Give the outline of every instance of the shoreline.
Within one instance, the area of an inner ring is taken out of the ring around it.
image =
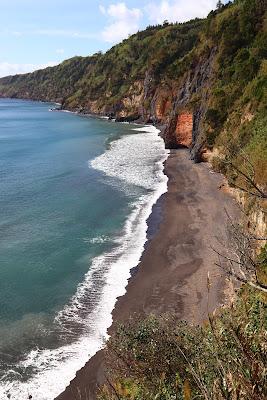
[[[147,233],[148,237],[139,265],[131,270],[131,275],[124,295],[118,298],[112,313],[112,325],[108,330],[109,336],[113,332],[117,324],[125,321],[135,315],[145,316],[151,313],[157,314],[168,312],[174,313],[181,320],[186,320],[190,323],[200,324],[207,318],[208,312],[212,312],[225,302],[225,296],[226,282],[221,270],[214,265],[216,257],[210,245],[219,247],[221,242],[227,243],[227,218],[224,208],[232,215],[238,216],[238,210],[234,199],[228,194],[218,189],[224,180],[223,175],[212,172],[207,163],[195,164],[189,159],[189,150],[181,149],[171,151],[169,156],[164,165],[164,172],[168,178],[168,191],[161,196],[153,207],[150,216],[147,221],[148,229]],[[76,375],[67,388],[55,399],[60,400],[71,400],[77,397],[82,400],[95,399],[95,393],[99,384],[104,383],[104,348],[95,354]],[[208,275],[211,283],[211,287],[208,295],[207,283]]]
[[[87,118],[93,118],[105,120],[109,122],[114,122],[123,124],[127,124],[147,126],[154,126],[161,131],[160,132],[159,135],[162,136],[162,127],[166,126],[163,124],[159,124],[155,122],[147,122],[141,118],[134,119],[130,119],[126,118],[122,120],[118,120],[112,117],[106,113],[98,113],[81,111],[76,108],[72,109],[64,108],[54,108],[48,110],[54,112],[63,112],[75,114],[75,115]],[[52,100],[44,100],[27,98],[5,97],[0,97],[0,101],[1,99],[8,100],[12,100],[16,101],[16,100],[28,102],[34,102],[46,104],[53,104],[62,107],[62,104]]]
[[[101,300],[90,322],[84,321],[92,333],[79,336],[80,342],[74,341],[68,345],[58,346],[59,352],[51,350],[53,361],[45,370],[41,365],[39,376],[35,374],[28,382],[20,384],[18,380],[11,381],[12,387],[4,386],[4,396],[11,391],[12,396],[23,392],[27,398],[27,391],[34,396],[51,399],[61,393],[69,382],[95,352],[103,346],[103,340],[106,336],[107,328],[112,324],[112,312],[117,298],[124,294],[131,274],[130,270],[135,268],[139,262],[146,242],[147,220],[156,201],[167,189],[167,178],[163,173],[163,163],[169,153],[164,148],[163,140],[158,136],[159,130],[152,126],[134,125],[125,128],[125,133],[130,133],[124,139],[117,134],[114,138],[114,147],[126,140],[122,150],[119,145],[118,151],[124,150],[114,158],[121,163],[123,154],[128,143],[130,149],[142,144],[138,152],[138,158],[132,153],[132,164],[128,155],[126,162],[135,167],[137,158],[137,167],[137,182],[143,183],[145,189],[140,197],[136,196],[136,201],[130,203],[129,213],[125,215],[125,223],[122,228],[121,235],[117,235],[114,249],[101,254],[100,259],[94,258],[96,267],[100,266],[104,273],[105,262],[109,266],[109,256],[115,257],[112,261],[113,271],[107,274],[108,282],[101,293]],[[71,307],[82,301],[82,289],[86,287],[87,277],[91,278],[89,270],[68,303],[61,308],[57,317],[63,315],[63,326],[64,324],[64,315],[72,312]],[[43,348],[30,365],[39,365],[43,360]],[[121,172],[126,181],[130,178],[131,183],[132,168],[127,172],[127,167]],[[107,164],[101,163],[94,168],[101,170],[101,165],[108,169],[107,174],[113,169]],[[147,165],[149,171],[145,172],[144,167],[149,155],[153,158]],[[95,161],[101,157],[105,159],[106,150],[91,161]],[[110,163],[117,176],[119,165]],[[71,355],[64,359],[59,353]],[[77,333],[75,319],[73,331]],[[51,356],[49,348],[47,356],[48,361]],[[115,132],[120,130],[115,127],[110,127]],[[47,105],[41,108],[47,113]],[[106,130],[110,130],[105,120]],[[72,318],[68,318],[68,323],[72,322]],[[53,381],[52,375],[58,378]],[[29,355],[25,361],[31,360]],[[136,129],[141,132],[131,132]],[[88,303],[85,307],[88,311]],[[63,361],[57,363],[58,359]]]

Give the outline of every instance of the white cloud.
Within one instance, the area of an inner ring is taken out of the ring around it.
[[[184,22],[196,17],[206,17],[211,10],[216,8],[217,0],[161,0],[160,3],[154,1],[148,4],[145,9],[149,19],[151,23],[161,24],[165,19],[171,22]]]
[[[104,6],[103,5],[99,5],[99,9],[101,13],[105,15],[106,14],[106,10]]]
[[[135,33],[138,29],[140,20],[142,16],[142,11],[137,8],[128,9],[124,1],[116,4],[112,4],[107,8],[100,6],[100,10],[103,14],[109,16],[111,23],[106,27],[102,33],[102,38],[107,42],[114,43],[126,38],[130,34]]]
[[[65,50],[62,48],[58,48],[60,49],[56,49],[56,53],[59,54],[64,54]]]
[[[58,62],[54,61],[53,61],[43,64],[19,64],[4,62],[0,62],[0,77],[4,77],[5,76],[19,74],[24,73],[31,72],[35,70],[42,69],[50,66],[54,66],[58,64]]]

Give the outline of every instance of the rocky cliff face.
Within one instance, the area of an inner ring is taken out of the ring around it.
[[[193,159],[197,162],[201,160],[205,141],[205,133],[203,130],[203,121],[207,108],[207,101],[209,89],[213,78],[213,64],[216,53],[216,48],[212,48],[206,55],[199,60],[195,60],[193,64],[188,66],[188,71],[181,77],[177,80],[166,82],[157,82],[152,72],[146,70],[144,80],[138,80],[131,85],[126,96],[111,106],[105,105],[99,106],[99,100],[89,101],[84,106],[77,110],[84,113],[92,113],[108,115],[120,122],[125,121],[136,121],[146,123],[155,123],[164,126],[162,134],[167,148],[189,147]],[[63,107],[73,109],[68,100],[63,105]],[[105,92],[105,97],[109,98],[110,94]],[[194,98],[199,98],[195,104]]]
[[[193,121],[193,116],[191,112],[186,111],[184,112],[180,112],[178,116],[176,125],[175,134],[175,138],[178,146],[184,147],[188,147],[189,148],[192,144]]]
[[[212,149],[215,145],[226,153],[225,143],[231,143],[233,148],[240,145],[239,137],[244,139],[240,146],[250,146],[247,150],[252,154],[257,145],[261,150],[264,145],[262,132],[267,105],[266,94],[266,44],[267,40],[266,21],[266,0],[242,0],[229,3],[210,13],[205,20],[196,19],[182,24],[166,24],[149,27],[143,31],[138,32],[103,54],[99,53],[89,57],[75,57],[57,66],[29,74],[8,77],[0,79],[0,96],[44,100],[61,102],[63,108],[80,112],[107,115],[120,121],[135,121],[145,123],[157,123],[164,127],[162,134],[167,148],[189,147],[192,159],[199,163],[203,158],[203,154]],[[253,131],[253,121],[258,121],[259,127]],[[259,157],[261,151],[257,151],[253,157]],[[249,117],[244,119],[244,109]],[[248,127],[249,133],[241,133]]]
[[[205,60],[199,60],[183,77],[180,81],[174,97],[172,97],[171,110],[168,115],[166,127],[164,133],[165,144],[169,148],[176,148],[182,146],[189,147],[191,152],[192,158],[196,161],[200,161],[205,141],[205,134],[203,130],[203,121],[207,108],[207,98],[213,75],[213,64],[216,53],[216,48],[212,48]],[[198,101],[194,104],[194,98],[198,97]]]
[[[144,80],[136,82],[130,89],[129,96],[124,98],[121,102],[114,107],[111,113],[118,121],[130,121],[135,120],[146,123],[155,123],[164,125],[163,136],[167,148],[189,147],[193,158],[197,162],[202,159],[202,152],[205,146],[205,133],[203,129],[203,122],[207,109],[207,100],[209,91],[213,77],[213,64],[216,54],[216,48],[212,48],[204,58],[197,60],[179,80],[168,83],[156,84],[152,73],[146,72]],[[107,114],[110,110],[104,107],[101,112]],[[88,112],[96,111],[91,109]],[[198,101],[194,103],[194,98]]]

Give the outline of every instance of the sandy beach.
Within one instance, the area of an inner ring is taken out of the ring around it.
[[[233,198],[220,188],[224,180],[223,176],[212,171],[206,163],[194,164],[189,158],[189,150],[181,149],[171,151],[170,155],[165,164],[165,172],[169,178],[168,187],[168,192],[161,197],[153,208],[152,213],[149,219],[148,241],[139,266],[133,272],[127,288],[127,293],[117,301],[113,314],[113,326],[108,330],[110,334],[117,322],[122,322],[135,314],[147,315],[151,313],[158,313],[171,312],[176,314],[178,319],[183,319],[193,323],[200,323],[206,319],[208,313],[213,311],[227,300],[225,293],[227,286],[226,280],[221,269],[215,266],[217,257],[212,248],[221,249],[223,243],[228,242],[226,209],[230,215],[237,217],[238,209]],[[77,373],[76,377],[61,395],[56,398],[59,400],[80,400],[95,399],[96,387],[104,381],[104,352],[100,351]],[[208,297],[207,280],[209,274],[211,287]]]

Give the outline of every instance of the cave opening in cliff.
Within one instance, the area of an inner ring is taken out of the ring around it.
[[[176,137],[177,146],[183,148],[188,148],[190,147],[192,143],[193,125],[193,115],[192,113],[188,111],[184,111],[179,114],[177,118],[176,129],[175,131]]]

